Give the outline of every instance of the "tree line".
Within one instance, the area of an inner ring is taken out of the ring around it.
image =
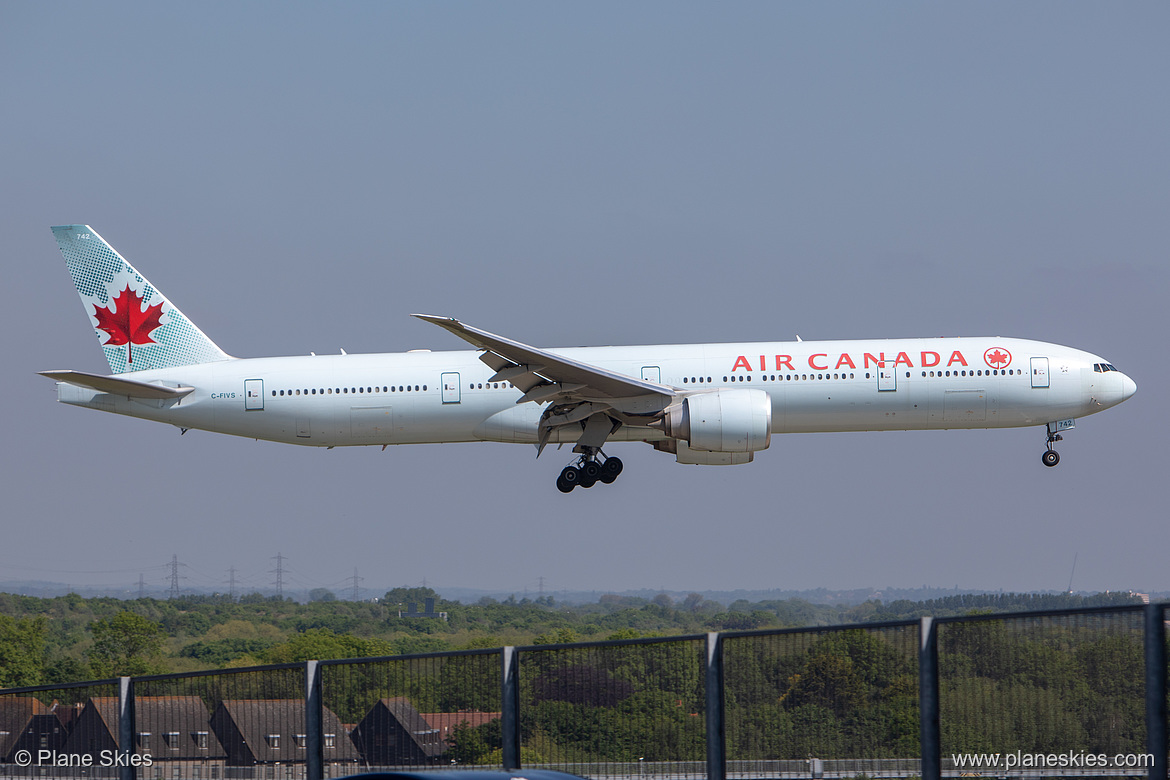
[[[486,599],[470,604],[447,600],[430,588],[395,588],[376,601],[339,601],[322,591],[308,604],[254,593],[234,599],[223,596],[189,596],[171,600],[62,597],[42,598],[0,593],[0,687],[66,683],[115,676],[189,671],[319,659],[381,656],[530,644],[560,644],[589,640],[701,634],[705,632],[807,626],[826,626],[967,613],[979,610],[1006,611],[1131,603],[1137,599],[1127,594],[1069,595],[999,594],[956,596],[925,602],[867,602],[852,607],[820,605],[797,599],[720,604],[695,593],[677,601],[665,594],[649,599],[608,594],[589,604],[559,604],[553,597]],[[432,597],[448,619],[397,617],[408,603],[421,604]]]

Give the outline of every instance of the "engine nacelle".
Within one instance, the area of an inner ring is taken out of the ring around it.
[[[766,449],[770,443],[772,406],[768,394],[765,390],[736,388],[695,394],[685,397],[681,403],[668,409],[664,427],[668,436],[686,441],[691,449],[710,452],[753,452]]]

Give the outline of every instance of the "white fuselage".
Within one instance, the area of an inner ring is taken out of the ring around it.
[[[1047,343],[999,337],[743,343],[571,348],[548,351],[623,374],[671,386],[684,395],[728,387],[762,389],[770,395],[773,433],[1018,427],[1080,417],[1117,405],[1135,391],[1134,382],[1091,353]],[[59,383],[59,401],[196,429],[295,444],[326,446],[481,441],[536,443],[541,407],[534,403],[515,403],[523,393],[506,382],[488,382],[494,371],[480,361],[478,350],[238,359],[133,373],[134,380],[196,388],[179,400],[141,400]],[[610,441],[659,440],[666,437],[658,428],[624,425],[611,436]],[[551,441],[574,441],[577,434],[562,430]]]

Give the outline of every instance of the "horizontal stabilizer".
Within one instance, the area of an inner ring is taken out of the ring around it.
[[[178,399],[194,391],[194,387],[172,387],[109,376],[104,376],[69,370],[38,372],[43,376],[61,382],[97,390],[101,392],[138,398],[161,399]]]

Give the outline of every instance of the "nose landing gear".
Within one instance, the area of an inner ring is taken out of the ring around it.
[[[1059,463],[1060,457],[1054,448],[1055,443],[1063,440],[1062,436],[1056,432],[1056,424],[1050,422],[1047,427],[1047,449],[1042,455],[1042,461],[1046,467],[1054,467]]]
[[[556,481],[557,488],[564,493],[569,493],[578,485],[584,488],[590,488],[599,481],[605,484],[613,483],[623,470],[622,460],[615,457],[605,457],[599,449],[581,455],[578,459],[563,469]],[[598,455],[605,459],[599,462]]]

